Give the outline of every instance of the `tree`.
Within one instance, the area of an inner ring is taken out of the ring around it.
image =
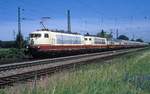
[[[15,46],[15,41],[1,41],[0,46],[0,48],[14,48]]]
[[[106,33],[103,29],[101,32],[97,33],[97,37],[100,37],[105,38],[106,37]]]
[[[29,38],[30,37],[26,37],[24,40],[24,46],[27,47],[28,46]]]
[[[131,41],[135,41],[132,37]]]
[[[0,49],[2,46],[2,41],[0,39]]]
[[[109,33],[106,33],[103,29],[101,32],[97,33],[97,37],[108,38],[108,39],[113,38],[112,32],[108,34]]]
[[[113,38],[112,31],[109,35],[108,33],[106,38],[110,39]]]
[[[137,42],[145,42],[141,39],[136,39]]]
[[[24,47],[24,41],[23,37],[21,33],[18,33],[16,37],[16,47],[20,49]]]
[[[129,40],[129,38],[128,37],[124,35],[121,35],[117,38],[123,40]]]
[[[86,36],[87,36],[91,35],[87,32],[85,35]]]

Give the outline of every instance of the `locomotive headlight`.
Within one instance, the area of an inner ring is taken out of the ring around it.
[[[26,46],[27,50],[29,47],[30,46]]]
[[[39,49],[40,47],[41,46],[36,47]]]

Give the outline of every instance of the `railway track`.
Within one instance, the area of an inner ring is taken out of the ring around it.
[[[41,60],[33,61],[24,62],[11,64],[3,65],[0,66],[0,88],[2,88],[6,86],[13,85],[13,83],[18,83],[16,82],[24,81],[28,79],[32,79],[36,76],[37,77],[44,75],[51,74],[56,72],[61,71],[65,69],[69,69],[81,64],[86,64],[85,60],[86,61],[90,61],[90,60],[106,58],[116,56],[127,53],[136,51],[146,49],[144,48],[136,48],[138,49],[119,50],[103,52],[98,53],[86,54],[79,55],[73,56],[64,57],[49,59],[45,59]]]

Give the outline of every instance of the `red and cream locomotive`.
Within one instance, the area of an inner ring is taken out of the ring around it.
[[[63,53],[76,53],[93,52],[105,50],[116,49],[139,47],[142,47],[147,45],[147,43],[135,42],[131,41],[119,40],[108,40],[105,38],[98,37],[92,36],[84,36],[80,34],[76,33],[70,33],[62,31],[56,31],[45,29],[41,29],[43,30],[38,30],[33,32],[29,34],[29,50],[33,56],[34,57],[44,56],[45,57],[51,57],[52,55],[59,54],[63,55]]]

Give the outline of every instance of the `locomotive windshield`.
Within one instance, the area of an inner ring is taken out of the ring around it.
[[[40,38],[41,36],[41,34],[30,34],[30,38]]]

